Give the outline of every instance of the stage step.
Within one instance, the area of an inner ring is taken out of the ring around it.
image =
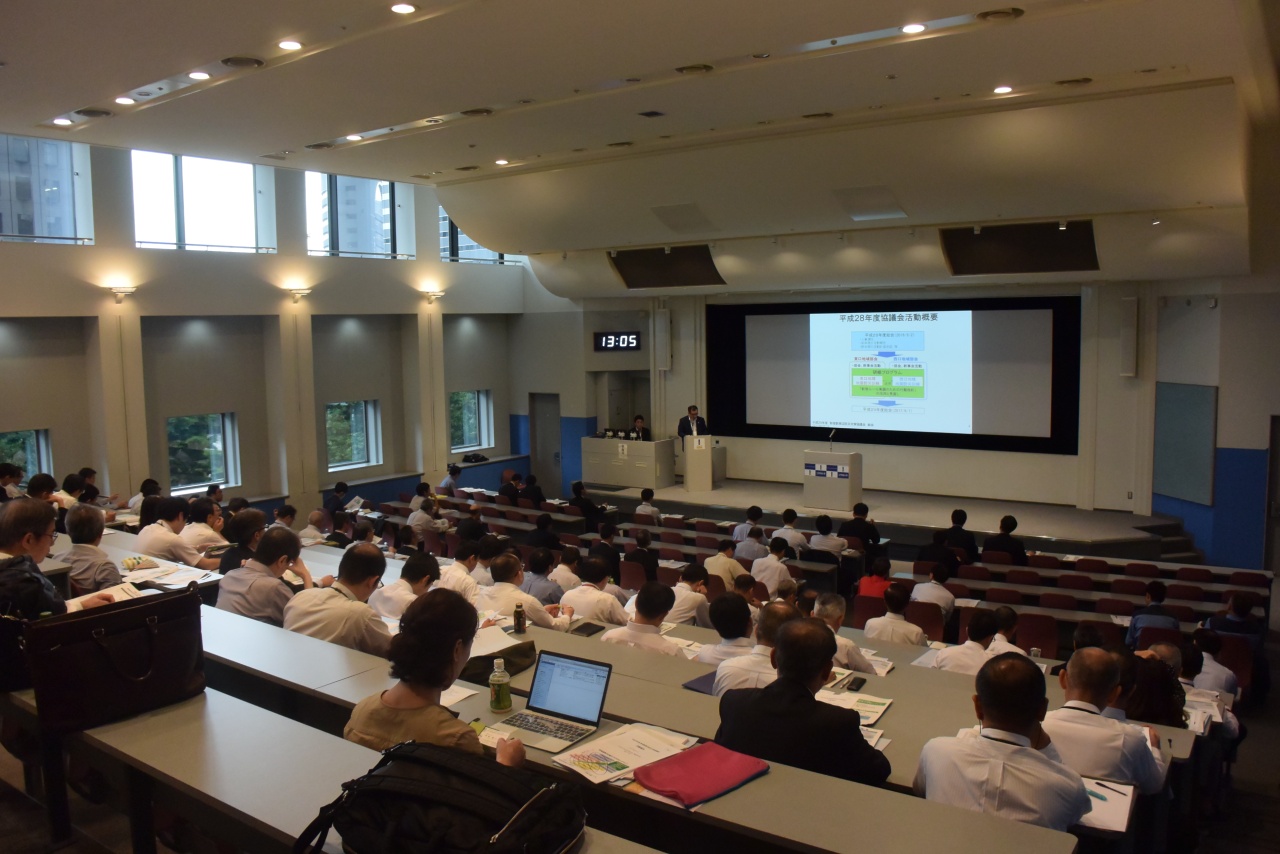
[[[1203,563],[1203,556],[1198,552],[1173,552],[1171,553],[1164,553],[1160,556],[1162,561],[1190,565],[1197,565]]]

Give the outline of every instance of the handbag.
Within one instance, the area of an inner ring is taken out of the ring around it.
[[[509,675],[514,676],[533,666],[537,658],[536,644],[531,640],[516,643],[492,654],[474,656],[469,659],[458,678],[460,680],[486,686],[494,668],[494,661],[502,658],[504,662],[504,669]]]
[[[87,729],[181,701],[205,691],[200,610],[201,600],[195,582],[186,589],[128,600],[25,624],[23,642],[42,729],[52,735]]]

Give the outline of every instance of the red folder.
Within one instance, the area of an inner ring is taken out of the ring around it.
[[[636,769],[634,776],[637,782],[652,792],[678,801],[689,808],[720,796],[739,787],[769,770],[768,764],[759,759],[729,750],[713,742],[705,742],[681,753]]]

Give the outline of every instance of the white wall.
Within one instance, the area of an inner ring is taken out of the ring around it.
[[[493,412],[492,442],[479,450],[488,457],[510,454],[511,386],[509,376],[508,318],[501,315],[477,315],[473,316],[449,316],[444,319],[444,364],[447,392],[479,390],[490,390]],[[521,358],[539,358],[538,354],[522,354]],[[453,457],[460,460],[462,454]]]

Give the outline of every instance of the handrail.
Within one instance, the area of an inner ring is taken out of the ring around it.
[[[440,260],[446,262],[455,262],[480,263],[498,265],[518,265],[523,262],[510,258],[476,258],[461,256],[450,256],[442,255]]]
[[[37,243],[38,242],[63,242],[84,245],[93,243],[93,238],[46,235],[32,235],[0,233],[0,241]]]
[[[171,248],[198,251],[225,251],[245,253],[268,254],[276,254],[278,250],[274,247],[248,246],[184,243],[153,241],[136,241],[135,246],[140,249],[155,248]]]
[[[353,257],[398,260],[414,260],[416,256],[408,253],[390,253],[368,252],[341,250],[328,250],[308,249],[307,255],[319,257]]]

